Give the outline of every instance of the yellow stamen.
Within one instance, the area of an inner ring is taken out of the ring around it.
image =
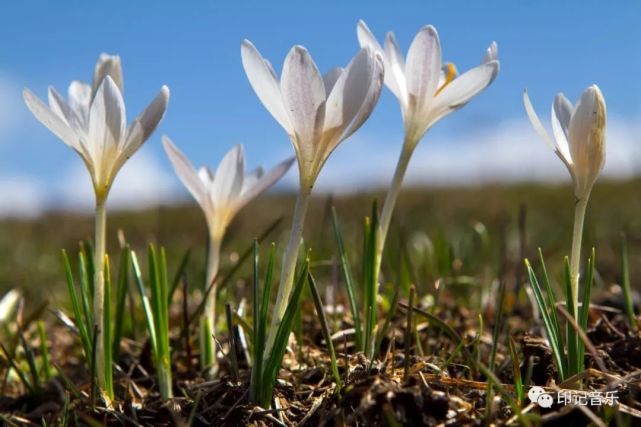
[[[456,76],[457,72],[455,65],[451,63],[446,64],[447,70],[444,83],[438,88],[434,94],[434,96],[436,96],[448,85],[453,81]]]

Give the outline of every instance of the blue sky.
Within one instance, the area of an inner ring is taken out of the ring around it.
[[[641,88],[641,3],[632,0],[617,2],[616,8],[597,1],[427,1],[221,2],[45,2],[25,1],[5,3],[0,9],[0,135],[0,195],[20,203],[46,205],[61,203],[80,204],[87,195],[87,186],[80,190],[68,184],[83,180],[80,159],[31,117],[21,101],[20,90],[27,86],[43,98],[49,84],[64,92],[72,79],[90,80],[96,58],[102,51],[121,55],[125,77],[125,100],[130,118],[141,110],[164,83],[172,89],[169,110],[162,125],[139,154],[138,164],[127,173],[142,194],[157,192],[157,200],[176,194],[179,188],[161,149],[160,134],[167,133],[196,164],[215,164],[233,143],[245,143],[249,164],[270,166],[293,152],[284,133],[257,99],[244,76],[239,53],[242,38],[249,38],[280,73],[281,63],[292,44],[306,45],[322,71],[348,62],[358,48],[355,30],[357,21],[363,18],[380,40],[389,29],[394,31],[404,51],[421,25],[434,24],[439,32],[445,61],[454,61],[461,72],[479,63],[489,42],[498,41],[501,72],[493,85],[465,108],[441,121],[424,140],[407,179],[424,182],[477,181],[482,178],[513,179],[564,178],[562,166],[525,124],[520,92],[527,86],[535,105],[546,123],[554,94],[562,90],[574,101],[589,84],[598,83],[606,98],[612,131],[609,138],[610,152],[618,145],[629,151],[611,154],[613,176],[623,168],[626,174],[637,173],[637,161],[630,161],[641,138]],[[384,185],[389,179],[403,133],[397,101],[386,89],[374,114],[359,132],[339,148],[321,175],[320,189],[332,190],[345,181],[357,189],[369,183]],[[518,159],[523,150],[532,158],[547,160],[521,167]],[[369,162],[353,166],[355,154],[372,153]],[[292,173],[287,182],[295,182]]]

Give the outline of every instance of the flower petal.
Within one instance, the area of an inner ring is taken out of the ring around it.
[[[359,20],[357,27],[357,37],[361,48],[368,47],[373,50],[380,52],[382,54],[384,51],[382,47],[376,39],[366,24],[363,20]]]
[[[525,109],[529,119],[532,125],[535,130],[539,135],[552,149],[556,151],[556,145],[544,127],[537,114],[530,100],[527,90],[524,90],[523,95],[523,100]]]
[[[261,166],[249,173],[244,175],[243,182],[242,190],[241,191],[241,195],[243,194],[254,186],[264,174],[264,170]]]
[[[238,203],[238,208],[240,208],[275,184],[290,168],[295,161],[295,157],[290,157],[276,166],[272,169],[263,175],[250,186],[245,187]]]
[[[484,63],[491,62],[491,61],[498,60],[498,46],[497,44],[494,40],[487,49],[482,62]]]
[[[60,94],[56,91],[54,87],[50,86],[48,89],[48,98],[49,108],[57,115],[62,119],[71,127],[75,130],[76,128],[70,124],[75,121],[74,114],[67,103]]]
[[[441,50],[437,30],[432,26],[425,26],[416,35],[409,49],[405,69],[405,76],[407,80],[407,86],[409,98],[409,106],[417,111],[423,111],[424,107],[430,104],[433,96],[437,89],[440,75],[441,65]]]
[[[92,90],[90,85],[84,82],[78,81],[73,81],[68,88],[68,105],[78,119],[78,125],[85,130],[87,129],[89,112],[92,94]]]
[[[284,105],[278,80],[271,66],[260,54],[253,44],[249,40],[244,40],[241,46],[241,56],[244,69],[250,83],[256,94],[265,107],[281,126],[285,129],[288,134],[293,134],[294,130]]]
[[[170,95],[170,89],[165,85],[163,85],[158,94],[144,110],[144,111],[134,120],[142,125],[143,133],[143,142],[149,138],[163,118],[167,109]]]
[[[395,95],[399,100],[404,109],[407,105],[408,99],[406,75],[405,74],[405,61],[403,56],[397,43],[393,32],[388,32],[385,41],[385,66],[384,70],[385,74],[385,83],[388,87]]]
[[[110,76],[122,94],[124,91],[124,84],[120,57],[116,55],[111,55],[104,53],[102,53],[97,61],[94,72],[93,84],[92,85],[92,93],[95,94],[103,80],[106,76]]]
[[[173,167],[176,174],[197,202],[204,210],[207,200],[207,190],[197,171],[192,165],[184,154],[176,147],[168,136],[162,135],[162,142],[166,153]]]
[[[323,78],[326,94],[330,94],[334,86],[339,78],[344,72],[343,68],[339,67],[335,67],[325,74]]]
[[[561,93],[556,95],[552,108],[551,119],[553,133],[557,147],[565,159],[571,159],[571,157],[568,140],[568,128],[573,109],[573,107],[569,100]]]
[[[214,175],[213,185],[210,189],[210,196],[217,209],[222,209],[227,206],[231,206],[240,195],[243,186],[244,164],[244,150],[242,145],[238,144],[228,151],[219,164]]]
[[[61,140],[76,151],[81,152],[81,146],[79,138],[76,132],[72,130],[63,118],[54,112],[38,98],[28,89],[24,89],[23,94],[24,101],[29,109],[39,121]]]
[[[569,146],[573,162],[576,166],[577,172],[586,173],[591,179],[595,179],[602,169],[605,159],[605,134],[606,118],[605,103],[598,87],[594,85],[584,91],[571,117],[568,134]]]
[[[290,51],[285,60],[281,81],[281,90],[283,101],[293,127],[296,138],[304,147],[297,147],[302,151],[314,149],[312,145],[321,132],[325,113],[325,107],[326,95],[324,83],[318,68],[305,48],[301,46],[294,46]]]
[[[432,105],[428,106],[430,113],[430,121],[429,126],[451,112],[456,110],[462,107],[493,82],[499,71],[499,61],[492,61],[480,65],[464,73],[453,80],[440,91],[433,101]]]
[[[118,168],[139,149],[142,144],[148,139],[155,130],[165,114],[168,104],[170,93],[167,86],[162,86],[160,92],[154,99],[145,109],[127,128],[126,137],[122,139],[119,148]]]
[[[359,129],[371,114],[379,99],[384,81],[384,70],[383,59],[381,55],[369,49],[363,49],[357,56],[350,67],[349,75],[345,85],[345,91],[343,100],[346,123],[350,123],[349,127],[343,134],[341,139],[346,139]]]
[[[94,185],[108,189],[119,167],[119,147],[121,139],[125,138],[126,115],[124,103],[120,91],[110,76],[106,76],[97,91],[90,108],[87,141],[85,145],[91,156],[95,170]]]

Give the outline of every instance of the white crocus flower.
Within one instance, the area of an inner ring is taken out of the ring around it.
[[[262,103],[289,135],[298,159],[300,182],[300,192],[296,204],[290,237],[284,255],[279,288],[265,353],[267,358],[273,344],[278,325],[282,319],[287,306],[292,288],[297,255],[303,228],[305,213],[312,188],[323,165],[337,145],[354,133],[369,117],[380,95],[384,78],[383,61],[381,55],[368,48],[361,49],[345,69],[335,68],[323,76],[305,48],[298,46],[293,47],[285,59],[280,81],[269,62],[263,58],[251,42],[246,40],[242,43],[241,52],[243,65],[250,83]]]
[[[529,118],[536,131],[553,149],[566,166],[573,180],[576,202],[570,267],[572,283],[572,294],[575,310],[575,318],[577,318],[579,273],[583,227],[588,200],[594,184],[604,166],[606,155],[606,131],[607,113],[605,101],[601,92],[597,85],[593,85],[585,90],[575,107],[562,93],[557,94],[552,105],[551,121],[554,139],[550,136],[543,126],[532,105],[527,92],[524,92],[524,105]]]
[[[382,54],[385,66],[385,84],[399,101],[405,130],[404,141],[392,182],[383,205],[380,217],[377,244],[375,274],[374,281],[378,282],[383,250],[396,201],[414,149],[428,130],[439,120],[462,107],[492,83],[499,71],[498,50],[497,44],[493,41],[486,51],[481,64],[459,76],[456,67],[451,63],[442,63],[440,42],[436,29],[430,25],[422,27],[414,38],[405,59],[397,43],[393,32],[388,32],[382,47],[362,19],[357,26],[357,35],[361,47],[368,47]]]
[[[94,317],[99,334],[103,329],[104,281],[103,277],[105,252],[106,214],[106,203],[109,191],[116,175],[127,159],[131,157],[150,136],[164,115],[169,97],[169,88],[162,86],[159,94],[139,116],[127,126],[125,105],[122,94],[123,82],[120,57],[102,54],[97,61],[92,85],[74,80],[68,88],[68,100],[66,100],[51,86],[48,92],[48,106],[27,89],[22,93],[27,106],[38,120],[59,138],[81,156],[90,174],[95,192],[96,207],[95,254],[96,272],[95,276]],[[108,397],[114,393],[106,382],[104,359],[104,344],[102,338],[97,338],[97,369],[100,384]]]
[[[584,91],[576,107],[561,93],[557,94],[553,103],[551,116],[553,135],[552,139],[543,126],[534,109],[526,92],[524,92],[524,105],[529,118],[533,126],[543,139],[551,145],[558,156],[566,166],[573,180],[575,196],[579,200],[588,198],[594,184],[604,166],[605,158],[606,105],[600,89],[596,85],[592,85]]]
[[[441,47],[436,29],[430,25],[424,27],[416,34],[405,59],[392,32],[388,32],[383,48],[378,42],[364,22],[360,21],[357,27],[358,40],[362,47],[367,46],[382,53],[385,64],[385,84],[399,100],[405,126],[406,138],[416,144],[433,124],[448,114],[462,107],[489,85],[499,73],[499,66],[497,45],[493,42],[487,50],[481,64],[459,76],[455,67],[452,63],[443,64],[441,56]]]
[[[164,85],[158,95],[144,111],[131,123],[127,126],[126,121],[126,112],[122,92],[122,75],[119,58],[102,54],[99,60],[92,85],[78,81],[72,82],[69,87],[67,101],[51,86],[48,91],[49,107],[41,101],[29,90],[25,89],[24,98],[28,107],[40,122],[79,154],[88,168],[93,183],[97,198],[102,199],[106,197],[117,173],[129,157],[133,155],[153,132],[165,113],[169,97],[169,89]]]
[[[297,45],[291,49],[284,62],[282,74],[279,81],[270,63],[263,58],[251,42],[244,40],[241,50],[243,66],[252,87],[263,104],[289,135],[297,155],[302,187],[310,191],[323,165],[331,153],[340,143],[351,135],[365,122],[373,110],[379,97],[383,82],[383,66],[381,57],[369,49],[361,49],[346,68],[334,68],[322,76],[306,48]]]
[[[218,272],[221,245],[226,229],[241,208],[275,184],[289,169],[294,161],[293,157],[282,162],[266,173],[260,168],[246,174],[243,145],[235,145],[223,158],[215,171],[206,167],[194,168],[187,158],[172,142],[167,136],[163,136],[163,145],[177,175],[202,209],[205,215],[209,230],[210,239],[206,280],[206,287],[210,288],[204,311],[207,324],[202,327],[211,332],[215,324],[215,314],[216,296],[215,279]],[[211,366],[216,359],[207,360],[206,355],[213,355],[212,349],[205,348],[201,353],[203,366]],[[210,332],[201,333],[201,344],[213,346]]]

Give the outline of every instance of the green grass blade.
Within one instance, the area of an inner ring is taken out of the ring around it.
[[[40,350],[42,362],[42,369],[43,375],[46,381],[50,380],[52,376],[52,370],[47,343],[47,339],[45,329],[44,322],[40,320],[37,322],[37,326],[40,342]]]
[[[116,309],[114,321],[113,350],[114,360],[118,360],[120,352],[120,344],[122,336],[125,312],[125,304],[129,286],[129,266],[130,248],[126,246],[122,249],[121,253],[118,277],[118,284],[116,300]]]
[[[584,332],[587,331],[591,294],[594,279],[595,259],[595,250],[593,247],[592,250],[591,256],[588,260],[588,263],[586,279],[584,283],[584,292],[581,306],[579,310],[579,319],[578,324]],[[579,371],[583,371],[584,361],[585,344],[577,336],[578,344],[578,353]]]
[[[367,358],[372,360],[374,353],[374,331],[376,324],[376,299],[378,287],[377,282],[378,272],[374,270],[378,268],[377,258],[378,225],[377,203],[375,199],[372,206],[372,213],[371,222],[365,226],[367,237],[365,238],[364,267],[365,271],[364,278],[364,292],[365,298],[364,305],[366,312],[366,325],[364,333],[365,343],[365,350]]]
[[[336,211],[334,207],[332,207],[332,218],[335,237],[339,253],[341,269],[344,277],[347,294],[355,330],[356,345],[358,349],[363,349],[363,337],[359,309],[356,300],[355,286],[350,265],[345,249],[342,236],[338,222]]]
[[[41,386],[36,363],[33,349],[26,339],[25,339],[23,330],[19,327],[18,333],[19,339],[23,348],[24,354],[27,364],[31,378],[31,383],[36,390],[41,390]]]
[[[508,334],[508,346],[512,362],[512,366],[514,379],[514,384],[517,397],[517,402],[519,405],[523,402],[524,396],[523,382],[521,374],[519,359],[514,340],[510,334]]]
[[[308,274],[308,282],[312,295],[316,310],[321,326],[321,330],[325,339],[329,355],[330,355],[331,367],[337,387],[336,391],[339,395],[342,387],[342,384],[338,368],[335,350],[332,340],[328,322],[324,311],[324,307],[313,277],[310,271]]]
[[[104,364],[105,392],[110,399],[114,398],[113,383],[112,348],[113,348],[112,335],[112,329],[111,296],[111,278],[109,257],[106,254],[105,258],[104,271],[104,295],[103,318],[103,329],[102,333],[104,354]]]
[[[88,294],[91,298],[91,302],[93,305],[94,285],[95,265],[94,254],[94,250],[92,242],[87,240],[80,243],[80,256],[82,256],[86,262],[82,267],[85,268],[85,272],[84,276],[88,278]],[[90,326],[93,327],[93,322]]]
[[[134,281],[138,288],[141,298],[143,308],[151,343],[153,349],[157,348],[157,336],[153,318],[153,313],[149,299],[146,293],[144,284],[140,268],[135,251],[132,250],[130,255],[134,277]]]
[[[261,392],[260,389],[264,389],[272,386],[263,384],[264,378],[264,369],[263,362],[264,356],[265,340],[267,333],[267,326],[269,323],[268,314],[269,316],[269,305],[272,287],[273,274],[275,262],[276,246],[272,243],[268,260],[263,293],[258,312],[258,330],[256,334],[255,366],[252,370],[252,376],[255,374],[256,378],[252,377],[255,385],[254,392],[252,399],[256,401],[256,396],[260,396]]]
[[[554,325],[549,312],[556,309],[554,307],[550,308],[543,296],[541,288],[535,273],[527,258],[525,261],[526,268],[531,286],[532,289],[539,308],[540,313],[544,323],[544,326],[548,336],[559,375],[562,379],[566,379],[566,372],[567,366],[559,336],[556,335],[558,325]]]
[[[272,397],[273,391],[272,387],[276,380],[279,369],[288,343],[289,337],[299,305],[299,301],[306,282],[309,265],[309,261],[307,261],[299,276],[282,320],[278,328],[272,351],[267,360],[264,368],[261,395],[261,399],[259,403],[262,407],[267,407]]]
[[[563,348],[563,341],[561,331],[561,325],[559,321],[556,308],[557,304],[557,300],[552,286],[552,282],[550,281],[542,251],[539,247],[538,251],[543,277],[543,282],[546,292],[548,310],[556,338],[555,338],[559,344],[559,348]]]
[[[472,365],[476,365],[476,362],[473,356],[467,348],[461,336],[450,326],[435,315],[417,307],[413,307],[413,312],[426,318],[430,324],[437,327],[458,345],[460,345],[463,352],[468,361]],[[398,302],[399,305],[406,310],[409,309],[408,305],[402,302]]]
[[[91,358],[91,341],[86,326],[86,319],[83,318],[77,293],[75,287],[72,270],[70,264],[66,251],[62,250],[63,263],[66,279],[68,291],[74,315],[74,321],[77,329],[78,329],[85,356],[89,362]]]
[[[260,315],[261,311],[259,282],[259,249],[258,242],[254,240],[253,253],[253,289],[252,310],[253,322],[253,338],[252,342],[253,348],[253,356],[250,383],[250,399],[255,400],[259,394],[259,389],[261,388],[260,379],[262,376],[262,361],[263,355],[262,340],[264,337],[259,334],[261,319]]]
[[[636,319],[632,298],[629,269],[628,252],[626,235],[622,233],[621,254],[622,286],[624,295],[626,312],[630,325],[633,330],[638,330],[638,325]]]
[[[496,318],[492,338],[492,345],[489,360],[488,368],[494,372],[497,351],[500,334],[501,330],[503,326],[503,310],[505,298],[506,290],[506,283],[503,279],[500,284],[498,296],[495,310],[496,312]]]
[[[82,304],[83,311],[85,315],[86,328],[89,332],[94,327],[93,308],[93,273],[90,274],[87,265],[88,261],[83,251],[78,253],[79,282],[80,300]]]
[[[34,394],[34,389],[31,383],[29,382],[24,373],[16,363],[13,356],[9,352],[4,345],[5,344],[0,343],[0,348],[4,354],[5,358],[9,364],[9,365],[17,374],[20,381],[30,394]]]
[[[578,373],[582,365],[579,361],[579,348],[580,344],[576,331],[569,322],[566,322],[567,349],[568,361],[568,377]],[[567,311],[574,317],[575,309],[575,304],[572,293],[572,283],[569,260],[566,256],[564,262],[564,272],[563,279],[565,287],[566,307]]]

